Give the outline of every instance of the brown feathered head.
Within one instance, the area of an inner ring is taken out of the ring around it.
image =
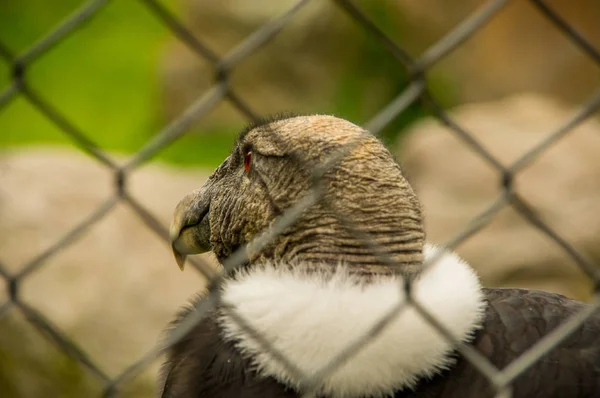
[[[390,268],[383,265],[382,258],[363,238],[366,234],[385,256],[399,264],[402,271],[414,271],[422,263],[424,238],[420,205],[414,193],[391,154],[377,138],[358,126],[337,117],[316,115],[282,118],[253,125],[241,133],[232,152],[201,187],[184,198],[177,206],[170,232],[176,257],[181,267],[186,256],[212,250],[221,262],[261,233],[273,227],[275,221],[295,204],[307,197],[315,187],[322,190],[322,198],[303,212],[294,224],[286,229],[270,244],[258,253],[248,253],[251,264],[264,262],[316,264],[346,264],[360,272],[376,273]],[[323,173],[326,164],[334,165]]]

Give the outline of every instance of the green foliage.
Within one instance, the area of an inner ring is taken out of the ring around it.
[[[158,69],[163,43],[169,36],[169,32],[141,3],[129,1],[112,1],[100,12],[75,32],[64,39],[29,65],[26,72],[26,82],[36,92],[102,148],[128,152],[137,151],[163,124],[158,106]],[[17,2],[0,2],[0,39],[16,54],[21,54],[46,34],[82,2],[73,0],[53,1],[50,8],[45,0],[24,0]],[[0,146],[35,143],[67,143],[70,139],[22,96],[18,95],[0,112]],[[10,81],[10,70],[6,63],[0,62],[0,90],[7,88]]]
[[[137,151],[168,122],[162,115],[160,107],[159,67],[164,56],[164,45],[173,35],[140,1],[111,0],[93,18],[26,67],[26,83],[77,128],[104,149],[128,153]],[[349,61],[346,70],[338,76],[330,109],[314,109],[320,112],[325,111],[363,124],[401,93],[408,85],[408,73],[373,36],[356,26],[351,38],[355,59]],[[0,41],[15,54],[23,54],[72,12],[85,3],[80,0],[54,0],[51,7],[46,0],[0,1]],[[29,145],[35,143],[70,144],[70,139],[22,95],[18,95],[0,110],[0,146]],[[227,155],[239,125],[223,126],[194,130],[158,154],[159,159],[173,163],[215,166]],[[404,22],[398,14],[389,12],[384,2],[363,1],[361,6],[385,32],[395,39],[402,38]],[[397,117],[380,135],[389,144],[412,122],[426,115],[426,110],[416,102]],[[444,101],[451,97],[448,85],[438,78],[429,76],[430,86]],[[11,69],[0,57],[0,93],[11,84]],[[173,10],[178,2],[163,0]]]

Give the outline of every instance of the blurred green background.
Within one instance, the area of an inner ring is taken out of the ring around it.
[[[159,69],[166,45],[174,37],[141,1],[112,1],[84,25],[27,66],[26,79],[28,85],[103,149],[132,154],[169,122],[161,108],[161,86]],[[309,111],[334,114],[362,124],[406,87],[406,73],[382,46],[361,30],[353,39],[354,62],[335,76],[332,98],[326,106],[318,105]],[[20,0],[0,3],[0,40],[14,55],[22,54],[84,2],[74,0]],[[18,95],[0,110],[0,147],[42,143],[71,145],[67,136],[24,98]],[[195,127],[183,138],[158,154],[159,158],[171,163],[209,166],[215,166],[226,156],[241,125],[235,120],[229,125],[223,123],[202,127]],[[382,3],[364,2],[364,6],[377,24],[394,37],[402,35],[402,20],[386,11]],[[418,103],[399,116],[382,134],[390,142],[407,125],[425,114]],[[6,89],[12,81],[9,63],[0,60],[0,90]],[[377,98],[367,95],[369,84],[374,78],[384,80],[385,91]],[[450,87],[437,78],[432,85],[445,102],[452,97]],[[179,1],[162,1],[163,5],[179,16],[185,13]]]

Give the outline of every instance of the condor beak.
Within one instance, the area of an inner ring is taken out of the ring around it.
[[[183,271],[185,263],[186,257],[190,255],[203,253],[211,250],[210,243],[209,207],[210,201],[204,187],[188,195],[180,201],[175,210],[173,220],[171,224],[169,232],[171,244],[175,259],[180,269]]]

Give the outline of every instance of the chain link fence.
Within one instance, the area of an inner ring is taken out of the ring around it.
[[[20,300],[19,290],[22,282],[49,259],[109,213],[118,202],[126,202],[144,221],[146,226],[168,242],[168,230],[139,202],[128,194],[128,175],[164,148],[186,134],[191,124],[204,116],[222,101],[227,101],[251,121],[259,117],[229,84],[230,75],[240,62],[273,39],[310,0],[299,0],[285,12],[260,28],[223,57],[218,56],[192,34],[182,22],[156,0],[140,0],[175,36],[213,67],[215,79],[212,88],[194,102],[183,114],[160,131],[124,164],[120,165],[64,116],[27,81],[28,69],[61,41],[77,32],[78,28],[100,13],[109,0],[94,0],[86,3],[38,42],[21,54],[15,55],[0,41],[0,57],[10,64],[12,75],[11,85],[0,94],[0,112],[17,97],[24,98],[64,132],[73,144],[112,171],[114,176],[114,194],[78,225],[14,274],[0,264],[0,274],[8,286],[9,300],[0,305],[0,317],[11,310],[21,311],[29,322],[51,339],[56,345],[104,383],[104,397],[117,395],[125,382],[135,377],[170,346],[183,337],[218,301],[218,285],[223,276],[247,260],[244,247],[226,259],[222,273],[197,259],[189,262],[211,281],[211,293],[198,306],[197,310],[175,330],[164,344],[150,350],[116,377],[109,377],[82,348],[70,339],[38,311]],[[566,124],[548,132],[546,139],[507,168],[479,144],[470,133],[452,120],[428,88],[427,73],[429,69],[473,35],[508,4],[508,0],[490,0],[417,58],[413,59],[389,37],[353,3],[347,0],[334,0],[335,4],[379,42],[411,76],[407,88],[363,126],[375,135],[414,102],[421,101],[449,131],[496,169],[502,192],[492,204],[444,246],[452,249],[485,226],[504,206],[511,206],[535,227],[544,233],[566,252],[597,284],[600,280],[600,270],[557,233],[538,218],[522,197],[513,191],[513,178],[537,157],[600,108],[600,87]],[[600,295],[596,292],[588,309],[574,316],[539,341],[518,359],[502,370],[496,368],[476,350],[467,345],[456,345],[457,350],[486,377],[496,390],[498,397],[510,397],[511,382],[578,328],[600,305]],[[303,374],[281,354],[275,355],[291,374],[304,381],[306,396],[310,396],[318,382],[344,361],[352,358],[368,340],[378,335],[403,308],[394,308],[393,312],[372,327],[370,332],[335,358],[324,369],[314,369],[313,374]],[[321,200],[322,191],[317,185],[307,195],[284,213],[270,229],[250,243],[253,251],[260,250],[297,219],[305,209]],[[542,0],[530,0],[538,11],[600,67],[600,51],[593,46]],[[225,307],[231,317],[260,342],[265,350],[275,351],[274,347],[252,329],[252,320],[238,317],[232,308]],[[452,340],[450,333],[410,297],[410,286],[407,286],[407,305],[412,306],[448,339]],[[317,178],[333,167],[354,145],[349,145],[326,161],[313,173]],[[343,220],[346,227],[377,252],[374,243],[354,228],[351,221]],[[424,265],[435,262],[440,253]]]

